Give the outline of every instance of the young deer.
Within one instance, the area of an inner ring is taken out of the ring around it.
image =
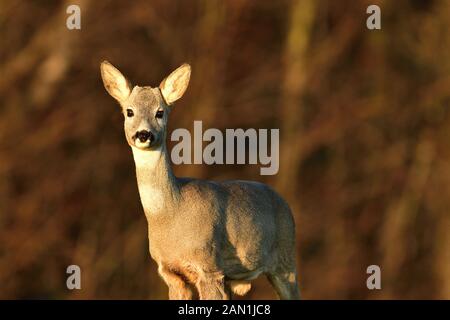
[[[125,118],[124,128],[127,141],[131,147],[135,162],[139,193],[148,224],[148,231],[150,254],[159,266],[158,271],[168,286],[170,299],[193,299],[197,288],[200,299],[230,299],[232,292],[243,296],[251,289],[250,281],[262,274],[266,275],[281,299],[299,299],[297,280],[295,249],[295,225],[289,206],[276,192],[266,185],[248,181],[231,181],[217,182],[175,177],[171,168],[166,142],[168,116],[172,109],[172,104],[184,94],[189,82],[191,70],[190,65],[184,64],[174,71],[157,88],[133,86],[110,62],[104,61],[101,65],[101,74],[105,88],[120,104]]]

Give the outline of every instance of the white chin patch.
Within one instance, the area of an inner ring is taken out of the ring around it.
[[[150,141],[141,142],[139,139],[136,139],[135,142],[136,147],[142,149],[146,149],[150,147]]]

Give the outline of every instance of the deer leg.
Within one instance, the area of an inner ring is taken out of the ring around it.
[[[296,300],[300,299],[300,294],[299,289],[297,283],[297,275],[295,269],[294,271],[286,272],[286,271],[278,273],[267,273],[267,277],[269,281],[275,289],[280,299],[285,300]]]
[[[160,266],[158,270],[161,276],[165,282],[168,286],[169,290],[169,300],[192,300],[195,294],[195,293],[190,284],[185,281],[181,276],[171,271],[164,266]]]
[[[199,294],[200,300],[229,300],[231,297],[231,292],[229,286],[225,284],[224,275],[218,275],[214,273],[208,273],[202,275],[198,280],[196,284]]]

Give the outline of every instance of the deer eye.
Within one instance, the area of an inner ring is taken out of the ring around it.
[[[134,114],[133,110],[129,109],[125,110],[127,111],[127,117],[133,117],[134,115]]]
[[[155,117],[159,119],[163,118],[164,111],[162,110],[158,110],[155,115]]]

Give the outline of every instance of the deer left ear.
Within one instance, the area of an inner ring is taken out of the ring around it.
[[[166,78],[162,81],[159,87],[161,91],[163,97],[168,106],[172,104],[177,100],[180,99],[185,92],[188,86],[191,72],[191,68],[189,64],[184,64],[178,68],[174,71]]]
[[[131,91],[131,86],[129,82],[121,72],[111,64],[107,61],[103,61],[100,66],[102,79],[106,90],[109,91],[107,92],[121,104],[130,95]]]

